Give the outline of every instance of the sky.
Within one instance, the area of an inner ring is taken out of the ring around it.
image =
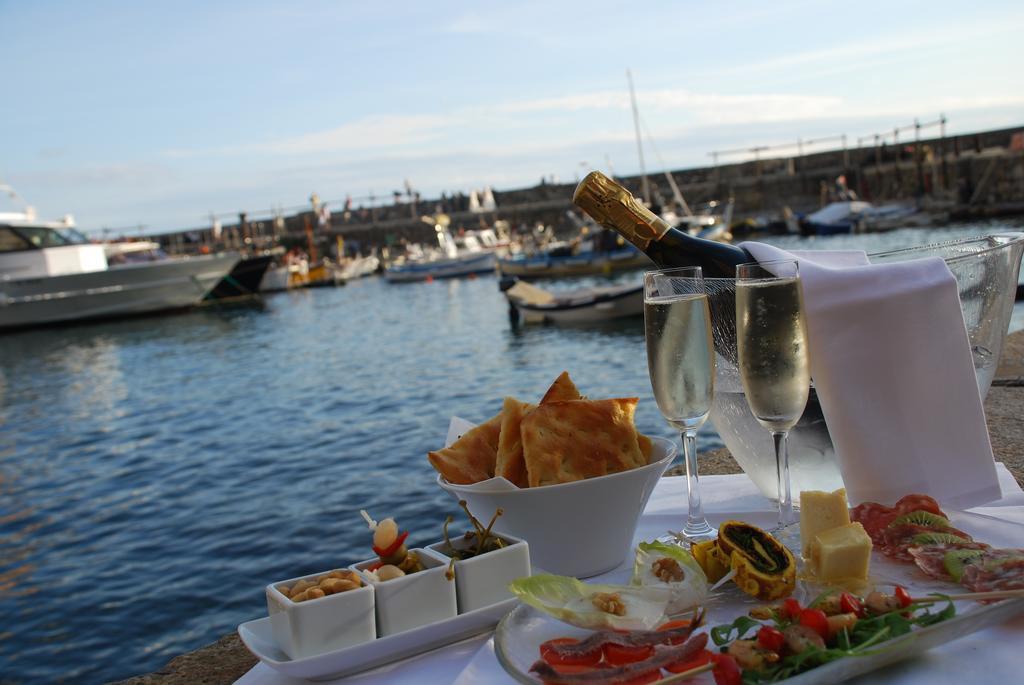
[[[313,191],[335,208],[349,195],[356,204],[387,200],[407,182],[426,198],[490,186],[501,191],[536,185],[542,177],[570,183],[594,167],[625,176],[640,172],[627,78],[630,69],[644,130],[647,171],[710,165],[712,152],[846,135],[851,148],[862,137],[946,115],[949,134],[1024,124],[1024,5],[1017,1],[824,3],[816,1],[536,2],[208,2],[181,0],[170,2],[64,2],[0,0],[0,184],[7,183],[45,219],[71,213],[85,231],[155,232],[210,225],[210,213],[226,216],[307,205]],[[7,198],[0,198],[0,212],[19,207]],[[807,151],[839,146],[835,142],[804,146]],[[723,163],[745,158],[722,154]]]

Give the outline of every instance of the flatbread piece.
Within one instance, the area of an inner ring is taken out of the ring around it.
[[[618,472],[644,465],[648,462],[640,449],[634,422],[637,398],[554,401],[541,405],[524,417],[521,424],[521,432],[528,485],[534,487],[574,481]]]
[[[467,432],[451,445],[441,450],[428,453],[428,458],[433,467],[451,484],[471,484],[494,477],[503,413],[499,413],[486,422],[475,427]]]
[[[537,406],[506,396],[504,403],[494,476],[503,477],[521,488],[527,487],[527,476],[521,437],[521,424],[523,417]]]

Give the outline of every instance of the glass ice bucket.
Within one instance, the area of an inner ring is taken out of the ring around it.
[[[936,256],[943,258],[957,280],[962,311],[970,339],[979,389],[983,398],[987,395],[997,367],[1013,310],[1024,243],[1024,233],[1008,232],[874,254],[868,256],[872,263],[899,261]],[[771,435],[753,417],[746,402],[738,373],[735,328],[735,283],[733,279],[704,279],[711,305],[717,368],[714,404],[709,417],[731,453],[765,496],[775,498],[775,462]],[[789,445],[793,498],[802,490],[832,490],[843,485],[829,432],[813,387],[803,417],[790,432]]]

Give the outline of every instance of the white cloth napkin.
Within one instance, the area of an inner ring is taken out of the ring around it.
[[[955,278],[940,258],[870,265],[864,252],[789,252],[754,241],[742,244],[758,262],[798,258],[807,316],[811,373],[837,456],[850,502],[873,501],[890,504],[907,493],[928,493],[950,508],[966,508],[1000,498],[1000,490]]]

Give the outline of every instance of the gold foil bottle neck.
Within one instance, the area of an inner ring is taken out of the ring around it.
[[[573,202],[602,226],[617,231],[639,248],[644,251],[651,242],[659,240],[671,227],[638,200],[626,189],[599,171],[592,171],[580,182],[574,193]]]

